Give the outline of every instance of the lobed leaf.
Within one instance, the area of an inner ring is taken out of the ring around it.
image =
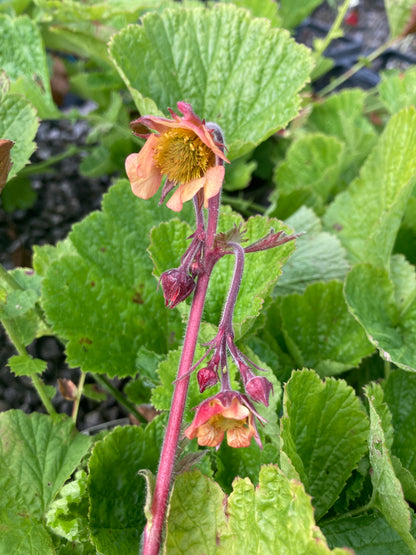
[[[169,107],[175,108],[178,101],[185,100],[191,103],[196,113],[202,118],[217,122],[223,129],[230,159],[236,158],[250,151],[258,144],[286,125],[299,111],[299,98],[297,94],[306,82],[313,63],[308,50],[291,39],[287,31],[271,28],[267,19],[251,18],[250,13],[231,4],[221,4],[209,9],[167,9],[161,14],[154,12],[144,15],[141,25],[131,26],[113,36],[109,46],[111,57],[129,89],[140,113],[160,115]]]
[[[393,114],[406,107],[416,104],[416,68],[412,67],[403,72],[398,70],[385,71],[381,73],[381,81],[378,86],[380,99],[389,112]]]
[[[170,211],[164,207],[157,207],[155,199],[145,202],[134,197],[127,182],[120,181],[103,197],[103,211],[90,214],[83,222],[75,225],[69,236],[72,247],[63,247],[53,255],[49,247],[42,260],[42,249],[37,250],[36,261],[40,255],[45,274],[42,303],[48,320],[54,332],[67,341],[67,352],[69,364],[82,367],[84,371],[105,372],[111,376],[132,376],[136,374],[135,362],[138,349],[143,345],[158,353],[163,353],[176,344],[181,336],[181,327],[177,313],[166,310],[163,304],[163,295],[157,289],[157,283],[151,275],[152,264],[146,252],[150,228],[162,218],[170,216]]]
[[[283,405],[284,409],[281,425],[282,449],[292,462],[306,489],[313,497],[313,503],[317,520],[321,518],[335,502],[347,479],[366,451],[366,442],[368,435],[368,420],[351,388],[342,380],[328,379],[323,383],[313,371],[303,370],[293,372],[285,388]]]
[[[76,432],[73,423],[69,418],[61,419],[52,419],[44,414],[34,413],[29,416],[20,411],[14,410],[0,413],[0,487],[2,494],[0,501],[0,510],[2,526],[2,532],[0,536],[0,552],[22,554],[53,553],[51,539],[43,521],[47,510],[65,482],[71,475],[90,446],[90,439]]]

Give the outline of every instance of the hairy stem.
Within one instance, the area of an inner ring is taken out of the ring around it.
[[[225,333],[232,333],[232,322],[234,310],[237,298],[241,283],[244,267],[244,262],[245,256],[243,247],[237,243],[229,242],[228,245],[233,249],[235,256],[235,264],[234,273],[228,295],[224,308],[222,317],[219,326],[219,330],[225,329]]]
[[[192,365],[207,291],[212,267],[207,269],[198,278],[188,323],[171,406],[164,442],[162,448],[159,467],[153,497],[151,512],[152,516],[145,527],[143,551],[143,555],[157,555],[160,549],[164,523],[176,454],[189,382],[188,370]],[[209,200],[209,214],[206,244],[212,246],[214,241],[218,218],[219,206],[219,195]]]
[[[344,0],[343,4],[339,7],[337,16],[333,24],[326,37],[320,42],[318,47],[315,49],[314,54],[316,60],[321,56],[333,39],[337,38],[339,35],[338,33],[347,11],[348,11],[350,0]]]

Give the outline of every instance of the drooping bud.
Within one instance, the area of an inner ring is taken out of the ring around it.
[[[197,374],[197,377],[200,393],[213,386],[218,382],[218,373],[215,367],[210,362],[207,367],[200,369]]]
[[[255,376],[249,380],[245,384],[245,391],[255,402],[259,402],[267,406],[269,405],[269,398],[270,394],[273,390],[273,386],[271,382],[264,377],[259,376]]]
[[[160,281],[162,287],[166,306],[171,309],[184,300],[194,291],[196,285],[194,279],[182,268],[173,268],[161,274]]]

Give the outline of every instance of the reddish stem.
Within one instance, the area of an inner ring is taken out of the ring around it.
[[[145,528],[144,534],[143,555],[158,555],[161,546],[162,536],[175,459],[189,382],[189,370],[193,361],[205,299],[213,264],[208,264],[204,271],[198,278],[189,318],[176,382],[164,442],[162,448],[159,467],[152,502],[151,512],[152,516]],[[217,225],[219,208],[219,195],[209,200],[209,215],[206,244],[208,249],[213,245]]]

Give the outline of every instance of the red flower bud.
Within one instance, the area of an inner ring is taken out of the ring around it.
[[[269,399],[270,393],[273,389],[273,385],[265,377],[255,376],[245,383],[245,391],[255,402],[259,402],[267,406],[269,405]]]
[[[197,374],[197,377],[200,393],[213,386],[218,382],[218,374],[217,372],[210,363],[208,366],[199,370]]]
[[[171,309],[184,300],[192,293],[196,285],[194,280],[183,268],[174,268],[176,269],[171,269],[163,273],[160,278],[160,282],[162,286],[166,306]]]

